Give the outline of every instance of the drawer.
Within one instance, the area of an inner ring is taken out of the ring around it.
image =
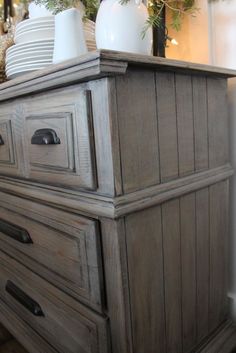
[[[103,292],[101,259],[100,244],[100,236],[97,222],[91,219],[68,213],[32,202],[1,193],[0,196],[0,248],[46,279],[69,294],[99,311],[102,311]]]
[[[23,133],[26,167],[26,177],[36,181],[61,186],[66,186],[77,189],[79,188],[86,189],[95,190],[97,186],[95,162],[93,129],[92,104],[90,91],[78,87],[77,90],[66,90],[49,93],[47,96],[37,96],[29,101],[30,103],[26,100],[24,111],[24,122],[25,128]]]
[[[64,353],[108,353],[108,328],[106,318],[98,315],[84,307],[80,304],[32,272],[9,257],[5,254],[0,252],[0,264],[1,268],[0,275],[0,300],[18,317],[50,344],[57,352]]]
[[[4,115],[0,115],[0,170],[1,174],[12,175],[18,175],[19,173],[16,151],[16,145],[15,136],[13,133],[13,127],[14,123],[10,116],[11,115],[5,114]]]

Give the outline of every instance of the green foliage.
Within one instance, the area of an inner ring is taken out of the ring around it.
[[[195,5],[195,0],[175,0],[177,1],[169,0],[153,0],[155,4],[156,3],[157,3],[163,7],[165,6],[167,13],[168,11],[171,15],[172,21],[170,25],[173,28],[178,32],[181,28],[182,20],[185,15],[190,15],[194,16],[198,10],[196,6]],[[159,27],[161,22],[160,15],[161,17],[161,13],[157,8],[151,15],[155,17],[160,20],[154,21],[154,25],[157,24],[156,27]],[[150,13],[150,8],[149,11]]]
[[[34,3],[43,5],[48,9],[54,13],[52,14],[56,14],[60,12],[69,8],[76,7],[78,3],[78,0],[34,0]],[[85,17],[91,19],[91,20],[95,20],[99,5],[99,1],[97,0],[83,0],[81,1],[85,8]]]
[[[166,8],[166,12],[167,11],[171,13],[172,22],[171,25],[175,30],[180,31],[181,27],[182,20],[185,15],[194,15],[198,10],[195,5],[195,0],[150,0],[148,7],[149,13],[149,17],[147,22],[142,32],[143,37],[149,27],[160,27],[161,23],[163,9]],[[51,10],[55,14],[72,7],[76,7],[78,0],[32,0],[37,4],[41,4],[45,5],[47,9]],[[81,1],[85,7],[85,16],[91,20],[95,20],[99,5],[99,0],[81,0]],[[131,0],[119,0],[122,5],[126,4]]]

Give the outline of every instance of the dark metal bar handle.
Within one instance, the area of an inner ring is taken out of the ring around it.
[[[43,129],[39,129],[34,132],[34,134],[31,139],[31,144],[40,145],[46,145],[53,144],[53,145],[62,143],[61,142],[60,139],[57,135],[55,131],[53,129],[49,129],[45,128]]]
[[[4,145],[4,141],[1,135],[0,136],[0,146],[3,145]]]
[[[8,280],[5,287],[6,292],[8,293],[22,305],[35,316],[44,316],[42,309],[38,303],[30,297],[10,280]]]
[[[9,222],[2,219],[0,219],[0,232],[1,232],[10,237],[22,243],[27,244],[33,243],[33,242],[29,234],[25,229],[15,225],[14,224]]]

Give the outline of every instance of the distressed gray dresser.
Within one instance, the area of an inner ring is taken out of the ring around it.
[[[233,174],[228,160],[227,90],[227,78],[236,75],[233,71],[157,58],[103,51],[91,53],[76,60],[13,80],[0,86],[0,320],[21,343],[32,353],[230,353],[236,345],[235,328],[228,319],[227,288],[228,179]]]

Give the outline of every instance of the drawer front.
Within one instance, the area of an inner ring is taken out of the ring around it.
[[[26,169],[26,176],[31,179],[42,182],[58,185],[64,185],[74,188],[81,188],[95,190],[97,186],[95,166],[93,127],[90,91],[78,87],[77,90],[64,90],[56,93],[54,91],[46,96],[37,96],[24,104],[24,117],[25,127],[23,135],[25,149]]]
[[[107,323],[106,319],[95,314],[84,307],[33,273],[22,266],[0,251],[0,262],[1,266],[0,277],[0,298],[12,311],[43,338],[50,343],[55,350],[61,353],[108,353],[108,346]]]
[[[19,261],[71,295],[100,311],[102,310],[102,272],[100,246],[100,236],[98,226],[96,221],[37,204],[33,202],[19,199],[2,193],[0,204],[0,244],[1,248]]]
[[[0,171],[2,174],[11,175],[17,175],[19,174],[19,170],[17,161],[16,146],[16,134],[13,133],[14,126],[14,122],[12,119],[10,114],[2,114],[4,115],[0,115]]]

